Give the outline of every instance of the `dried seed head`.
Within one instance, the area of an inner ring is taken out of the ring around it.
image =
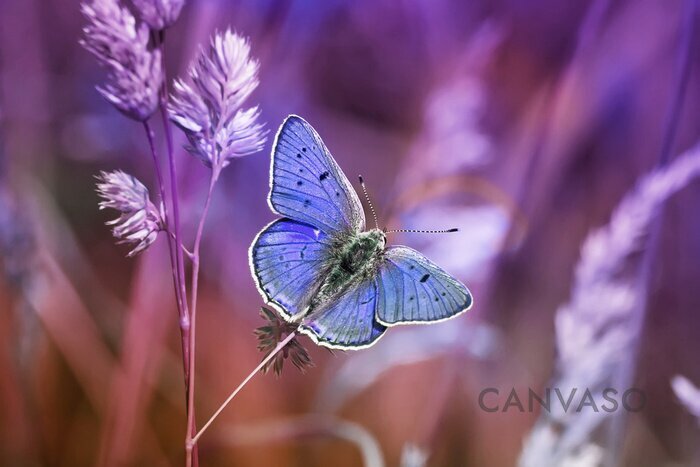
[[[159,92],[163,83],[160,51],[149,49],[149,28],[144,24],[138,25],[130,11],[119,4],[118,0],[95,0],[89,3],[83,3],[81,9],[89,23],[83,28],[84,36],[80,43],[96,57],[99,62],[108,69],[108,82],[103,86],[98,87],[98,91],[119,110],[131,118],[141,121],[146,120],[157,108],[159,101]]]
[[[186,0],[132,0],[134,5],[138,10],[143,20],[154,30],[162,30],[172,25],[177,19]]]
[[[185,132],[189,141],[188,151],[209,167],[224,168],[231,159],[254,153],[262,149],[266,139],[266,132],[258,121],[259,111],[257,107],[242,110],[242,104],[257,86],[258,62],[250,57],[250,44],[244,38],[228,30],[214,35],[208,50],[202,50],[188,71],[189,81],[176,80],[169,110],[171,120]]]
[[[164,229],[163,217],[159,209],[151,202],[147,188],[134,177],[118,170],[111,172],[101,172],[97,179],[97,193],[104,200],[99,203],[99,209],[111,208],[118,211],[122,214],[116,219],[107,222],[112,228],[113,235],[123,243],[131,244],[135,247],[128,253],[129,258],[136,255],[150,246],[156,240],[158,232]]]
[[[288,335],[296,331],[297,326],[286,322],[279,317],[275,312],[262,306],[260,316],[267,321],[267,324],[256,329],[255,333],[258,339],[258,350],[265,353],[266,356],[275,349],[280,342]],[[282,372],[284,361],[289,357],[292,362],[300,371],[305,372],[305,368],[314,366],[305,348],[299,343],[297,338],[295,337],[264,366],[262,370],[265,374],[271,367],[275,374],[279,376]]]

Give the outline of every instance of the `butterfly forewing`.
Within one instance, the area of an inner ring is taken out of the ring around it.
[[[472,303],[472,296],[466,287],[417,251],[404,246],[395,246],[385,249],[384,260],[379,267],[377,279],[378,294],[376,312],[377,320],[387,326],[401,324],[435,322],[450,318],[468,309]]]
[[[317,227],[283,218],[273,222],[260,233],[252,244],[250,251],[251,268],[259,290],[269,304],[274,305],[284,318],[289,319],[305,310],[313,296],[319,288],[326,269],[330,252],[330,238]]]
[[[290,116],[283,123],[277,135],[273,151],[271,174],[271,190],[269,200],[272,209],[276,212],[295,220],[316,226],[328,234],[352,231],[363,231],[365,223],[364,214],[359,198],[323,143],[320,137],[306,121],[296,116]]]
[[[302,332],[310,336],[319,344],[327,347],[341,349],[356,349],[371,346],[384,332],[387,328],[376,321],[375,314],[377,299],[377,287],[373,278],[367,278],[349,288],[340,296],[324,304],[302,323]]]

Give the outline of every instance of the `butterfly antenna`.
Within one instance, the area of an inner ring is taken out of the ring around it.
[[[403,229],[399,229],[389,230],[384,233],[423,233],[432,234],[451,233],[459,231],[458,227],[445,230],[425,230]]]
[[[363,191],[366,201],[369,206],[373,216],[376,228],[379,230],[378,219],[374,208],[369,196],[362,176],[360,174],[359,177],[359,181]]]

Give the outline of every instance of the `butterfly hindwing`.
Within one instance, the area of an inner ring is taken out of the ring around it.
[[[302,323],[301,331],[309,336],[320,345],[338,349],[357,349],[371,346],[384,332],[387,328],[376,321],[375,314],[377,295],[377,287],[374,278],[367,278],[352,286],[339,297],[323,305],[319,310],[315,310],[309,318]]]
[[[377,320],[387,326],[401,324],[434,322],[448,319],[470,308],[472,301],[472,295],[466,287],[417,251],[404,246],[395,246],[385,249],[384,260],[378,269],[377,284],[378,293],[377,302]]]
[[[363,230],[365,222],[363,210],[358,197],[349,182],[336,163],[316,131],[302,118],[292,115],[285,120],[276,137],[273,152],[271,172],[271,189],[269,200],[271,208],[277,213],[295,220],[316,226],[328,234]]]
[[[249,254],[252,272],[259,290],[269,304],[274,306],[287,320],[305,310],[320,285],[330,251],[328,235],[313,226],[284,218],[275,221],[260,232],[251,246]]]

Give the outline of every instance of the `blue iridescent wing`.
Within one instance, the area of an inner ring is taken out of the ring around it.
[[[404,246],[395,246],[385,249],[384,260],[378,269],[377,286],[378,291],[376,320],[387,326],[402,324],[436,322],[451,318],[469,309],[472,304],[472,295],[464,285],[415,250]]]
[[[377,287],[374,278],[367,278],[346,291],[339,297],[314,312],[301,323],[301,331],[313,339],[317,344],[334,349],[357,349],[369,347],[385,332],[386,328],[375,320],[375,311],[377,300]]]
[[[289,320],[294,316],[303,312],[318,289],[325,271],[324,264],[328,264],[329,248],[329,236],[314,226],[283,218],[275,221],[261,231],[253,242],[249,252],[250,267],[258,289],[268,303],[280,312],[285,319]]]
[[[273,150],[270,183],[271,189],[268,201],[272,210],[279,214],[301,222],[316,226],[328,234],[343,232],[364,230],[365,222],[362,206],[356,193],[315,130],[304,120],[297,116],[291,115],[283,122],[276,136]]]

